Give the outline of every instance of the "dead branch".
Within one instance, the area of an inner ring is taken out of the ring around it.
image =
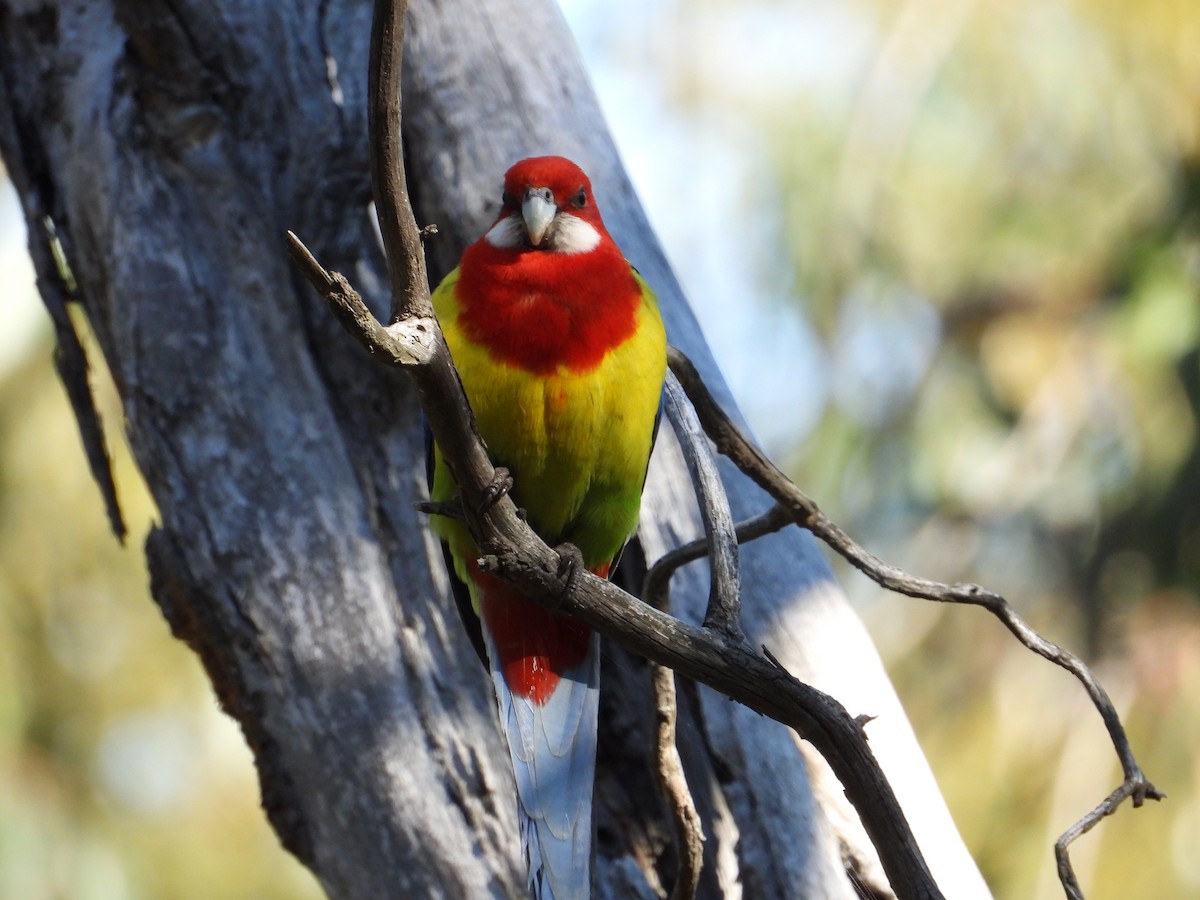
[[[390,277],[392,298],[392,323],[433,317],[423,243],[427,230],[417,228],[407,188],[400,123],[402,114],[401,74],[408,0],[396,2],[376,2],[374,6],[368,75],[368,123],[371,182]]]
[[[702,823],[688,784],[676,743],[677,697],[675,673],[668,667],[651,663],[651,675],[656,707],[656,725],[652,751],[655,762],[656,781],[673,823],[677,852],[676,878],[669,900],[691,900],[695,897],[702,867],[704,838]]]
[[[709,441],[693,408],[675,376],[668,372],[664,388],[665,404],[669,419],[681,444],[697,496],[705,529],[705,541],[710,568],[710,590],[704,625],[713,628],[732,640],[743,640],[744,636],[739,622],[740,590],[738,547],[732,515]]]
[[[708,540],[704,538],[690,542],[674,549],[659,558],[645,575],[640,596],[648,603],[660,609],[668,609],[666,596],[671,576],[683,566],[691,562],[704,558],[708,552]],[[740,545],[775,532],[795,523],[792,514],[785,508],[776,504],[760,515],[738,522],[734,528],[734,538]]]
[[[1134,807],[1140,807],[1146,799],[1160,800],[1167,796],[1146,778],[1135,758],[1122,723],[1106,691],[1079,658],[1042,637],[1021,618],[1003,596],[974,584],[949,585],[913,576],[871,555],[835,524],[748,439],[719,406],[686,356],[675,348],[669,348],[669,364],[693,403],[706,431],[719,450],[793,515],[794,522],[810,531],[881,587],[921,599],[980,606],[995,615],[1026,648],[1068,671],[1079,680],[1103,720],[1123,770],[1124,782],[1107,798],[1063,834],[1054,845],[1060,878],[1068,898],[1083,898],[1067,855],[1069,844],[1115,810],[1124,799],[1131,798]]]

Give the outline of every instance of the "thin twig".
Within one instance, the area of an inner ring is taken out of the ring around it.
[[[340,273],[325,270],[294,232],[288,231],[286,235],[289,254],[304,276],[327,301],[341,323],[372,355],[394,365],[415,366],[429,361],[434,355],[439,332],[433,315],[415,316],[385,327],[375,318],[358,293]]]
[[[417,511],[427,515],[434,515],[464,521],[466,516],[460,503],[429,501],[419,501],[413,505]]]
[[[709,547],[707,539],[701,538],[675,548],[662,555],[649,570],[644,578],[641,596],[648,603],[660,609],[668,609],[667,601],[669,581],[676,571],[689,563],[706,557]],[[734,537],[739,545],[778,531],[787,526],[794,524],[794,516],[785,508],[776,503],[763,513],[737,523],[734,529]]]
[[[392,323],[416,317],[426,317],[432,314],[421,230],[416,225],[407,188],[400,126],[402,113],[401,77],[407,0],[375,2],[371,37],[368,90],[368,122],[371,180],[392,289]]]
[[[1104,818],[1114,813],[1124,800],[1132,797],[1134,806],[1139,806],[1140,802],[1136,794],[1140,784],[1127,778],[1121,785],[1059,837],[1054,846],[1059,878],[1069,900],[1084,900],[1084,895],[1079,885],[1069,858],[1068,848],[1073,841],[1089,831]],[[1162,799],[1166,794],[1159,793],[1154,799]]]
[[[665,403],[668,417],[683,448],[685,460],[696,492],[704,526],[710,564],[710,591],[704,621],[706,627],[714,628],[732,640],[740,640],[744,637],[740,624],[740,591],[738,543],[735,539],[733,517],[709,441],[692,406],[675,376],[668,371],[664,388]]]
[[[704,520],[705,538],[698,542],[711,560],[710,591],[704,625],[739,643],[745,640],[738,619],[740,592],[737,545],[733,520],[712,449],[692,407],[674,375],[668,372],[664,389],[666,411],[683,451]],[[651,663],[651,680],[656,703],[656,725],[653,750],[656,780],[673,823],[677,855],[676,876],[669,900],[694,900],[703,863],[703,829],[676,745],[677,707],[676,673],[659,663]],[[668,612],[667,576],[654,596],[643,594],[645,600],[664,612]],[[643,586],[655,587],[648,574]]]
[[[871,555],[835,524],[745,436],[719,406],[686,356],[674,347],[669,349],[669,363],[691,400],[706,431],[718,449],[792,514],[796,522],[816,535],[860,571],[884,588],[921,599],[981,606],[996,616],[1025,647],[1071,673],[1083,686],[1104,723],[1122,767],[1124,782],[1108,799],[1061,836],[1056,844],[1060,875],[1069,897],[1078,892],[1067,856],[1067,846],[1128,796],[1137,808],[1147,799],[1162,800],[1166,795],[1147,780],[1135,758],[1122,723],[1106,691],[1079,658],[1042,637],[1021,618],[1003,596],[974,584],[949,585],[913,576]]]
[[[294,234],[289,234],[289,249],[306,276],[330,303],[341,322],[370,353],[392,364],[404,366],[413,378],[422,410],[465,504],[480,509],[497,474],[478,435],[474,419],[432,308],[421,231],[416,225],[407,189],[401,139],[401,69],[407,0],[376,0],[373,17],[369,79],[368,124],[373,194],[390,275],[392,295],[392,323],[384,329],[340,273],[325,271]],[[496,504],[497,513],[516,515],[516,509],[506,497]],[[479,524],[468,516],[468,526],[477,529]]]
[[[666,666],[651,662],[651,679],[656,707],[656,724],[653,747],[656,781],[670,815],[674,829],[677,854],[676,877],[669,900],[691,900],[695,897],[703,864],[703,827],[688,784],[676,743],[678,702],[675,672]],[[667,613],[667,595],[664,591],[656,608]],[[707,552],[707,541],[698,541],[703,546]]]
[[[654,751],[656,779],[671,816],[674,827],[677,853],[676,878],[669,900],[691,900],[695,897],[702,868],[704,835],[701,821],[688,785],[676,743],[677,704],[676,675],[670,668],[657,664],[651,664],[652,681],[656,702],[656,722]]]

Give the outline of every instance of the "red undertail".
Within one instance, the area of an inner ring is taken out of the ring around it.
[[[549,700],[564,672],[580,663],[587,654],[590,632],[587,626],[555,614],[525,599],[516,589],[491,575],[482,572],[472,563],[472,575],[479,588],[482,616],[485,626],[492,636],[505,682],[514,694],[528,697],[541,706]],[[607,563],[592,570],[596,575],[606,578],[611,564]]]

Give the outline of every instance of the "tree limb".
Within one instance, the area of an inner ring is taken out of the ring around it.
[[[430,318],[433,313],[427,289],[428,280],[423,245],[424,230],[417,228],[408,194],[403,154],[401,129],[402,105],[401,82],[407,0],[391,3],[375,2],[372,26],[368,75],[368,124],[371,177],[377,213],[391,282],[392,322]]]
[[[709,551],[709,541],[704,537],[678,547],[659,558],[646,574],[641,591],[641,596],[645,602],[665,611],[668,607],[666,596],[671,576],[682,566],[705,557]],[[785,508],[776,503],[762,514],[738,523],[734,526],[734,538],[739,545],[778,531],[795,523],[792,514]]]
[[[1069,898],[1083,897],[1069,862],[1068,845],[1103,818],[1112,813],[1127,796],[1137,808],[1147,799],[1161,800],[1167,796],[1146,778],[1134,756],[1123,725],[1106,691],[1079,658],[1042,637],[1018,615],[1003,596],[974,584],[948,585],[908,574],[870,554],[836,525],[741,432],[710,394],[692,363],[677,349],[668,350],[669,364],[679,379],[717,448],[791,513],[796,523],[806,528],[880,586],[915,598],[981,606],[996,616],[1025,647],[1071,673],[1081,683],[1105,724],[1123,771],[1124,781],[1120,787],[1056,840],[1055,849],[1060,879]]]
[[[655,698],[656,724],[652,751],[655,762],[656,781],[674,826],[677,855],[676,878],[669,900],[691,900],[695,897],[703,862],[703,832],[702,823],[688,784],[676,743],[678,710],[675,673],[667,666],[651,663],[652,688]]]
[[[740,589],[738,547],[732,515],[710,445],[696,414],[673,373],[668,372],[664,388],[666,410],[677,437],[680,441],[697,496],[705,529],[705,542],[710,569],[710,591],[704,622],[705,627],[715,629],[731,640],[740,641],[745,639],[740,624]]]

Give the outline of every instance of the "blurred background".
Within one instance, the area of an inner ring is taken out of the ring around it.
[[[742,407],[769,450],[838,523],[881,557],[933,579],[977,581],[1001,592],[1045,635],[1086,657],[1114,696],[1142,765],[1170,800],[1120,812],[1075,845],[1074,864],[1090,899],[1200,897],[1200,84],[1200,7],[1190,0],[659,0],[562,0],[632,175]],[[251,760],[235,725],[218,711],[196,659],[173,639],[147,592],[140,545],[154,511],[119,435],[120,410],[94,350],[94,379],[113,441],[118,489],[133,531],[124,549],[110,536],[62,388],[52,374],[50,329],[33,287],[12,188],[0,180],[0,280],[7,288],[0,331],[0,898],[317,898],[315,881],[281,849],[259,811]],[[1073,679],[1023,650],[986,613],[889,596],[844,567],[842,580],[879,644],[961,829],[998,898],[1059,898],[1051,845],[1057,835],[1120,782],[1119,768],[1095,713]]]

